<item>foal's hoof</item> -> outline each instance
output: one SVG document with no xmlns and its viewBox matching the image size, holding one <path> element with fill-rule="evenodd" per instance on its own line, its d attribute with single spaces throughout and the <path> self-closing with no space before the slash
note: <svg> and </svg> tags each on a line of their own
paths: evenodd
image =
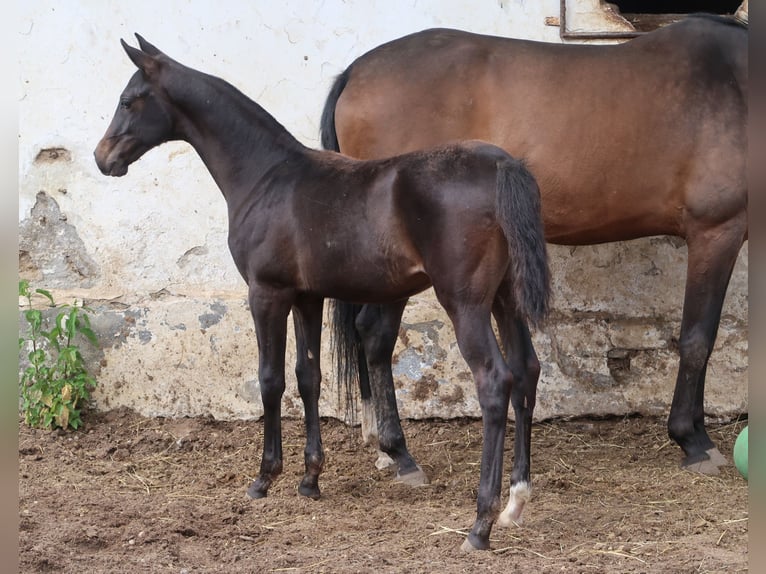
<svg viewBox="0 0 766 574">
<path fill-rule="evenodd" d="M 307 484 L 302 482 L 298 488 L 299 493 L 304 496 L 314 500 L 319 500 L 321 495 L 318 485 L 314 484 Z"/>
<path fill-rule="evenodd" d="M 704 453 L 710 458 L 702 458 L 701 455 L 696 457 L 687 457 L 681 462 L 681 467 L 692 472 L 708 475 L 718 475 L 720 472 L 719 467 L 729 463 L 717 448 L 713 447 Z"/>
<path fill-rule="evenodd" d="M 266 491 L 258 490 L 260 489 L 255 488 L 253 483 L 248 489 L 247 492 L 247 496 L 252 499 L 258 499 L 265 498 L 267 494 Z"/>
<path fill-rule="evenodd" d="M 270 486 L 270 482 L 271 481 L 267 482 L 260 478 L 251 483 L 251 484 L 247 490 L 247 496 L 252 499 L 258 499 L 265 498 L 267 494 L 268 487 Z"/>
<path fill-rule="evenodd" d="M 498 526 L 509 527 L 513 525 L 518 526 L 522 525 L 522 515 L 526 505 L 531 498 L 531 486 L 526 482 L 520 482 L 510 487 L 510 493 L 509 500 L 506 507 L 499 516 L 496 522 Z"/>
<path fill-rule="evenodd" d="M 397 472 L 395 479 L 396 482 L 400 482 L 408 486 L 413 487 L 425 485 L 429 484 L 429 480 L 426 474 L 418 464 L 416 469 L 408 473 L 404 474 Z"/>
<path fill-rule="evenodd" d="M 480 541 L 478 537 L 474 537 L 470 534 L 464 541 L 461 545 L 461 551 L 468 553 L 473 552 L 487 550 L 489 549 L 489 543 Z"/>
</svg>

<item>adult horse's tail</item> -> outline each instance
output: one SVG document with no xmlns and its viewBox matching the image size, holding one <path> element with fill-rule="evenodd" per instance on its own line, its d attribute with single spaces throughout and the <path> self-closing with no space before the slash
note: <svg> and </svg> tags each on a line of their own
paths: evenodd
<svg viewBox="0 0 766 574">
<path fill-rule="evenodd" d="M 335 127 L 335 113 L 337 102 L 347 83 L 351 70 L 351 65 L 346 70 L 337 76 L 331 88 L 325 103 L 321 117 L 320 124 L 320 138 L 323 149 L 339 152 L 340 150 Z"/>
<path fill-rule="evenodd" d="M 546 246 L 542 221 L 540 195 L 537 183 L 522 161 L 510 158 L 498 161 L 496 208 L 504 234 L 508 243 L 511 262 L 510 276 L 518 315 L 534 326 L 541 325 L 548 313 L 550 294 L 550 279 Z"/>
<path fill-rule="evenodd" d="M 367 381 L 362 381 L 360 377 L 366 377 L 366 368 L 361 340 L 355 326 L 355 320 L 363 306 L 334 300 L 331 305 L 332 321 L 331 337 L 335 368 L 338 378 L 338 403 L 345 402 L 347 418 L 353 423 L 355 419 L 355 383 L 359 380 L 363 399 L 369 399 L 369 385 Z M 336 77 L 326 100 L 320 120 L 320 138 L 322 147 L 327 150 L 340 151 L 335 124 L 335 112 L 338 99 L 346 86 L 351 69 L 350 65 L 345 71 Z"/>
</svg>

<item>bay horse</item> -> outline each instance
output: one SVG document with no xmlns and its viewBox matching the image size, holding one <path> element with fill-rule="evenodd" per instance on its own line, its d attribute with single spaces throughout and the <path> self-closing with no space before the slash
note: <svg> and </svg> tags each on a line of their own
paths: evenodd
<svg viewBox="0 0 766 574">
<path fill-rule="evenodd" d="M 320 497 L 318 478 L 325 460 L 319 428 L 320 338 L 324 298 L 390 305 L 400 316 L 407 298 L 432 286 L 454 326 L 459 349 L 474 375 L 482 413 L 484 433 L 476 520 L 463 548 L 485 550 L 500 507 L 504 441 L 510 395 L 519 386 L 533 388 L 511 358 L 532 346 L 527 326 L 540 324 L 548 312 L 550 284 L 538 186 L 524 165 L 499 147 L 478 141 L 447 145 L 379 160 L 360 161 L 334 152 L 306 148 L 260 106 L 224 80 L 183 66 L 136 34 L 141 49 L 120 42 L 137 69 L 122 92 L 116 113 L 94 152 L 96 164 L 104 175 L 121 176 L 147 151 L 169 140 L 184 140 L 195 149 L 222 192 L 228 208 L 228 244 L 233 260 L 246 283 L 259 351 L 259 382 L 264 411 L 264 443 L 259 475 L 246 491 L 253 498 L 262 498 L 282 470 L 281 401 L 285 387 L 285 353 L 288 315 L 292 310 L 297 348 L 296 376 L 305 411 L 305 471 L 298 492 L 315 500 Z M 528 438 L 516 448 L 518 455 L 512 480 L 512 497 L 503 515 L 518 520 L 528 498 L 530 445 Z M 499 347 L 490 322 L 494 315 L 504 350 Z M 359 320 L 361 330 L 370 324 Z"/>
<path fill-rule="evenodd" d="M 717 333 L 724 298 L 735 261 L 747 235 L 747 125 L 748 35 L 745 19 L 696 15 L 618 45 L 566 45 L 490 36 L 449 29 L 429 29 L 388 42 L 359 57 L 335 79 L 325 103 L 320 126 L 322 146 L 361 159 L 379 158 L 456 140 L 479 139 L 495 143 L 517 157 L 524 157 L 540 186 L 546 241 L 566 245 L 586 245 L 667 234 L 687 239 L 688 269 L 679 344 L 679 367 L 668 423 L 669 436 L 683 449 L 682 467 L 713 474 L 726 462 L 706 432 L 703 405 L 706 369 Z M 363 307 L 336 301 L 333 316 L 336 357 L 349 384 L 358 375 L 363 404 L 362 434 L 377 435 L 382 450 L 401 466 L 415 468 L 400 427 L 393 386 L 390 353 L 398 334 L 399 307 Z M 369 343 L 354 332 L 359 311 L 376 325 L 368 329 L 386 351 L 364 358 Z M 527 368 L 533 381 L 540 367 L 531 345 L 518 364 Z M 511 395 L 517 421 L 526 420 L 531 414 L 522 395 Z M 515 436 L 527 431 L 525 421 Z"/>
</svg>

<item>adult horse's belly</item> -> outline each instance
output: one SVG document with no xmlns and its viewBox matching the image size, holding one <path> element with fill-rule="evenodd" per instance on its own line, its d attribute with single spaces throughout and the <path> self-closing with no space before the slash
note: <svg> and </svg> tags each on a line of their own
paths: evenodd
<svg viewBox="0 0 766 574">
<path fill-rule="evenodd" d="M 499 114 L 494 122 L 472 121 L 471 117 L 456 109 L 453 114 L 407 116 L 408 126 L 396 127 L 402 120 L 394 111 L 378 106 L 358 121 L 338 120 L 338 136 L 342 153 L 363 159 L 380 158 L 457 140 L 479 139 L 500 145 L 515 157 L 523 159 L 538 182 L 542 197 L 542 212 L 547 240 L 553 243 L 579 245 L 631 239 L 642 236 L 667 234 L 682 235 L 684 187 L 678 176 L 684 144 L 673 146 L 666 138 L 667 148 L 645 141 L 629 139 L 636 134 L 615 133 L 608 110 L 596 118 L 572 116 L 557 119 L 552 113 L 544 120 L 536 113 L 528 115 L 539 121 L 516 120 L 510 115 Z"/>
</svg>

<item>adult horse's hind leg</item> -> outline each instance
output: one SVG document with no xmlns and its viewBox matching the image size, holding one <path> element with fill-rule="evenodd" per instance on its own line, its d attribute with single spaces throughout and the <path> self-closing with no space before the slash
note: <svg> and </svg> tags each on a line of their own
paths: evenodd
<svg viewBox="0 0 766 574">
<path fill-rule="evenodd" d="M 305 416 L 306 444 L 304 452 L 305 474 L 299 486 L 299 493 L 315 500 L 321 497 L 317 479 L 323 468 L 324 458 L 320 431 L 318 402 L 320 393 L 321 376 L 320 365 L 320 350 L 323 298 L 299 298 L 293 308 L 293 315 L 296 339 L 296 349 L 297 357 L 295 370 L 299 391 L 304 407 Z"/>
<path fill-rule="evenodd" d="M 724 224 L 699 231 L 688 236 L 688 262 L 687 279 L 679 344 L 680 362 L 674 395 L 668 422 L 669 436 L 678 443 L 686 455 L 681 464 L 686 468 L 709 474 L 718 474 L 718 466 L 727 463 L 705 431 L 704 416 L 704 389 L 707 364 L 714 345 L 728 283 L 747 230 L 746 212 Z"/>
<path fill-rule="evenodd" d="M 498 525 L 503 526 L 517 525 L 521 524 L 523 510 L 531 495 L 530 465 L 531 459 L 531 432 L 533 413 L 536 402 L 536 393 L 540 370 L 540 364 L 533 346 L 529 330 L 525 322 L 515 317 L 515 307 L 511 294 L 510 285 L 506 280 L 499 290 L 493 305 L 493 311 L 498 327 L 507 363 L 513 375 L 513 385 L 510 398 L 515 417 L 514 458 L 510 482 L 509 501 L 498 519 Z"/>
<path fill-rule="evenodd" d="M 361 430 L 363 443 L 376 447 L 378 457 L 375 463 L 376 468 L 381 470 L 397 464 L 390 456 L 380 449 L 378 426 L 370 382 L 370 378 L 366 355 L 362 344 L 359 349 L 358 356 L 358 374 L 360 395 L 362 407 L 361 420 Z M 389 408 L 385 410 L 391 417 L 391 409 Z M 381 391 L 380 396 L 386 396 Z M 359 308 L 360 313 L 364 308 Z M 395 341 L 396 332 L 393 335 Z M 390 363 L 388 369 L 390 370 Z"/>
<path fill-rule="evenodd" d="M 353 413 L 354 401 L 354 385 L 357 381 L 362 405 L 361 422 L 362 443 L 374 446 L 379 454 L 375 465 L 379 470 L 395 465 L 394 461 L 379 448 L 378 428 L 371 388 L 366 356 L 362 339 L 356 324 L 356 320 L 365 307 L 372 305 L 360 305 L 334 300 L 332 304 L 332 343 L 338 376 L 339 394 L 345 392 L 347 411 Z M 368 316 L 376 317 L 379 310 L 368 310 Z"/>
<path fill-rule="evenodd" d="M 365 305 L 356 320 L 356 326 L 363 342 L 364 351 L 366 355 L 371 393 L 376 416 L 379 448 L 393 460 L 397 466 L 397 480 L 410 485 L 428 484 L 428 478 L 408 451 L 397 408 L 391 364 L 391 360 L 406 300 L 394 303 L 385 305 Z"/>
</svg>

